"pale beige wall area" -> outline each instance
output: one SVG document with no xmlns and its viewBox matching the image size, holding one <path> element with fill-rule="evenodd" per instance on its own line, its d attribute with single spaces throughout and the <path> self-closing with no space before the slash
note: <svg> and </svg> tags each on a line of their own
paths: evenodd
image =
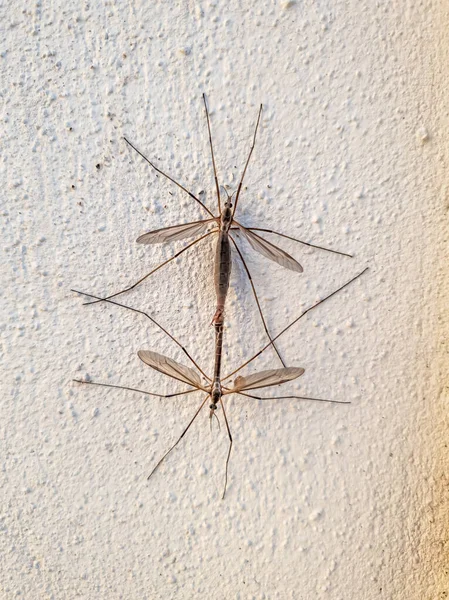
<svg viewBox="0 0 449 600">
<path fill-rule="evenodd" d="M 448 461 L 448 172 L 449 158 L 447 2 L 322 1 L 248 2 L 53 2 L 15 3 L 2 7 L 0 53 L 2 236 L 2 374 L 0 403 L 0 599 L 147 599 L 442 600 L 449 596 L 448 559 L 449 490 Z M 153 171 L 122 139 L 127 139 L 216 211 L 215 191 L 202 96 L 207 93 L 219 181 L 235 190 L 248 152 L 260 102 L 263 106 L 260 128 L 237 210 L 240 221 L 353 254 L 352 260 L 265 234 L 303 264 L 303 274 L 282 269 L 241 243 L 270 331 L 276 334 L 304 310 L 368 266 L 363 277 L 309 313 L 277 341 L 286 364 L 305 368 L 303 377 L 263 395 L 300 395 L 351 402 L 347 406 L 289 399 L 264 401 L 235 396 L 224 403 L 234 439 L 226 498 L 221 500 L 228 440 L 221 410 L 210 431 L 207 409 L 201 413 L 182 442 L 148 482 L 149 472 L 191 419 L 201 400 L 199 393 L 164 399 L 128 391 L 75 384 L 77 378 L 170 394 L 183 388 L 140 362 L 136 351 L 149 348 L 187 364 L 183 351 L 145 317 L 112 305 L 84 306 L 71 287 L 101 295 L 119 291 L 183 248 L 186 243 L 140 246 L 134 240 L 144 232 L 205 217 L 189 196 Z M 214 350 L 213 238 L 209 236 L 120 300 L 149 314 L 177 338 L 208 374 L 212 371 Z M 262 347 L 266 339 L 242 263 L 234 256 L 224 335 L 223 369 L 228 374 Z M 280 366 L 269 350 L 247 367 L 246 373 Z"/>
</svg>

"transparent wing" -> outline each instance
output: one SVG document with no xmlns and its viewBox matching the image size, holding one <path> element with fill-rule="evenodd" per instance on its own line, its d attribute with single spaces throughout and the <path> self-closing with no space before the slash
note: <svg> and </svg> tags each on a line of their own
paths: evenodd
<svg viewBox="0 0 449 600">
<path fill-rule="evenodd" d="M 298 272 L 303 272 L 302 266 L 292 257 L 284 251 L 270 242 L 258 235 L 250 231 L 235 221 L 232 223 L 238 226 L 239 230 L 251 246 L 255 250 L 267 258 L 288 269 Z"/>
<path fill-rule="evenodd" d="M 200 389 L 204 389 L 199 376 L 194 370 L 179 363 L 170 358 L 155 352 L 146 350 L 142 350 L 138 352 L 139 358 L 146 364 L 156 370 L 171 377 Z"/>
<path fill-rule="evenodd" d="M 235 379 L 234 386 L 231 390 L 231 392 L 255 389 L 276 385 L 296 379 L 304 373 L 304 369 L 297 367 L 290 367 L 271 370 L 267 370 L 252 374 L 247 377 L 240 376 Z"/>
<path fill-rule="evenodd" d="M 144 234 L 137 238 L 137 243 L 146 244 L 152 244 L 172 242 L 196 235 L 206 230 L 208 226 L 215 220 L 213 219 L 208 219 L 206 220 L 198 221 L 180 225 L 177 225 L 149 232 Z"/>
</svg>

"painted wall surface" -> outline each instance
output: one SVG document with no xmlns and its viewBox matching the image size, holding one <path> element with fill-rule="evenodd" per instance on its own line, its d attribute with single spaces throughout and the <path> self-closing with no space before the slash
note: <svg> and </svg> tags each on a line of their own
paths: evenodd
<svg viewBox="0 0 449 600">
<path fill-rule="evenodd" d="M 1 45 L 2 319 L 0 581 L 1 599 L 226 599 L 436 600 L 448 597 L 448 327 L 447 304 L 448 214 L 447 3 L 429 0 L 393 2 L 327 0 L 238 2 L 40 2 L 3 4 Z M 215 210 L 214 183 L 201 93 L 208 94 L 219 181 L 235 189 L 248 152 L 260 102 L 264 106 L 260 129 L 238 208 L 240 221 L 355 254 L 351 260 L 266 235 L 303 263 L 303 275 L 281 269 L 241 242 L 270 330 L 276 334 L 302 311 L 369 265 L 369 271 L 354 284 L 309 314 L 278 340 L 286 363 L 306 368 L 303 378 L 282 388 L 283 393 L 351 401 L 347 406 L 288 400 L 261 401 L 236 397 L 225 402 L 234 440 L 226 499 L 221 500 L 227 444 L 225 425 L 209 427 L 207 409 L 150 481 L 147 474 L 189 421 L 202 399 L 199 394 L 167 399 L 73 383 L 76 377 L 168 394 L 183 388 L 139 362 L 138 349 L 154 349 L 186 363 L 181 350 L 145 317 L 111 305 L 84 306 L 71 287 L 104 295 L 124 288 L 186 244 L 149 247 L 136 245 L 135 238 L 146 231 L 206 217 L 192 199 L 153 171 L 122 139 L 125 135 L 143 152 Z M 177 337 L 209 374 L 213 364 L 213 239 L 208 237 L 121 300 L 152 315 Z M 224 371 L 228 373 L 265 345 L 265 336 L 242 264 L 235 258 L 225 333 Z M 267 350 L 246 372 L 279 366 L 275 356 Z"/>
</svg>

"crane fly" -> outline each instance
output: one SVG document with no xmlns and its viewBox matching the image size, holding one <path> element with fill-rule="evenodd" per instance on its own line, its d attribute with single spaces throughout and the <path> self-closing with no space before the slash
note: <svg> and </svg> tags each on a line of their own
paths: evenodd
<svg viewBox="0 0 449 600">
<path fill-rule="evenodd" d="M 190 386 L 187 390 L 166 395 L 128 387 L 80 380 L 75 381 L 106 387 L 123 389 L 137 392 L 160 398 L 169 398 L 199 391 L 205 394 L 198 409 L 177 440 L 162 457 L 153 469 L 148 477 L 152 476 L 170 452 L 179 444 L 206 403 L 210 398 L 209 411 L 210 420 L 220 405 L 229 438 L 229 446 L 226 460 L 224 489 L 222 498 L 225 498 L 228 476 L 228 467 L 233 443 L 232 436 L 223 401 L 223 397 L 232 394 L 258 400 L 281 399 L 297 399 L 344 404 L 349 403 L 340 401 L 294 395 L 286 395 L 267 398 L 248 393 L 250 391 L 282 384 L 296 379 L 304 373 L 304 369 L 300 367 L 286 367 L 261 371 L 245 376 L 237 376 L 231 386 L 227 381 L 257 358 L 281 336 L 310 311 L 345 288 L 363 274 L 368 269 L 364 270 L 333 292 L 304 311 L 254 355 L 224 377 L 221 377 L 221 366 L 223 339 L 223 324 L 215 324 L 216 335 L 214 373 L 212 377 L 208 376 L 179 341 L 147 313 L 109 299 L 103 298 L 82 292 L 78 292 L 95 299 L 104 301 L 141 314 L 148 318 L 173 340 L 182 350 L 196 368 L 188 367 L 176 361 L 171 358 L 150 350 L 140 350 L 137 355 L 147 365 L 155 370 Z"/>
<path fill-rule="evenodd" d="M 260 235 L 259 232 L 274 234 L 310 247 L 345 256 L 351 257 L 351 255 L 312 244 L 266 228 L 246 227 L 236 220 L 235 215 L 241 192 L 245 175 L 254 149 L 262 111 L 262 104 L 259 110 L 251 147 L 236 191 L 230 196 L 225 188 L 219 185 L 214 152 L 208 108 L 205 93 L 203 95 L 217 199 L 218 215 L 214 215 L 201 200 L 177 181 L 159 168 L 126 138 L 126 143 L 134 150 L 157 172 L 173 183 L 195 200 L 208 215 L 207 219 L 172 226 L 148 232 L 137 238 L 137 243 L 148 245 L 173 242 L 196 236 L 200 236 L 173 256 L 156 267 L 127 288 L 105 297 L 104 300 L 108 300 L 133 289 L 160 269 L 189 249 L 212 234 L 218 234 L 216 248 L 214 266 L 214 279 L 216 298 L 216 309 L 212 321 L 215 326 L 223 325 L 225 304 L 229 286 L 232 265 L 231 244 L 237 253 L 247 274 L 265 332 L 284 368 L 286 366 L 268 330 L 251 274 L 233 232 L 241 235 L 257 253 L 285 268 L 300 273 L 304 270 L 299 262 L 283 250 Z M 233 205 L 234 194 L 236 199 Z M 212 225 L 213 229 L 207 231 Z"/>
</svg>

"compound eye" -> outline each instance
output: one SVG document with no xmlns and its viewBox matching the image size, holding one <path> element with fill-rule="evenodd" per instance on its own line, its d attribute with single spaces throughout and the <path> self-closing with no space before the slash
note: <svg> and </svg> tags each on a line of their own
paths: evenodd
<svg viewBox="0 0 449 600">
<path fill-rule="evenodd" d="M 216 410 L 217 409 L 217 405 L 216 404 L 212 404 L 208 407 L 212 410 Z"/>
</svg>

